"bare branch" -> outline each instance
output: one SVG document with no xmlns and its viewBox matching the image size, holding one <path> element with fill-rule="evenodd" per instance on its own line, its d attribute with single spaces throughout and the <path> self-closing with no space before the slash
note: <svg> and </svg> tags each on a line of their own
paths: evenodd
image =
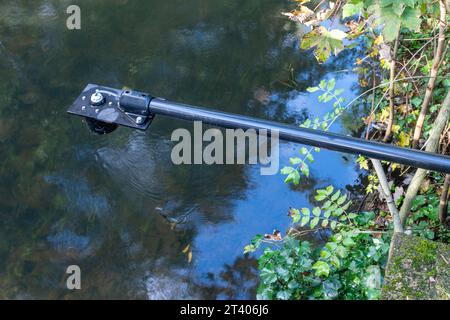
<svg viewBox="0 0 450 320">
<path fill-rule="evenodd" d="M 440 199 L 439 210 L 439 219 L 441 223 L 445 226 L 447 226 L 446 217 L 447 219 L 448 205 L 448 200 L 450 180 L 450 174 L 446 174 L 445 178 Z"/>
<path fill-rule="evenodd" d="M 392 132 L 392 128 L 394 121 L 394 81 L 395 77 L 396 57 L 398 49 L 399 41 L 399 34 L 397 34 L 397 37 L 395 41 L 390 68 L 389 89 L 389 117 L 387 127 L 384 138 L 383 139 L 384 142 L 388 142 L 390 140 Z"/>
<path fill-rule="evenodd" d="M 390 212 L 393 219 L 394 225 L 394 232 L 398 232 L 403 233 L 403 226 L 400 219 L 399 213 L 395 205 L 385 173 L 380 161 L 376 159 L 370 159 L 374 167 L 379 180 L 380 181 L 380 185 L 387 203 Z"/>
</svg>

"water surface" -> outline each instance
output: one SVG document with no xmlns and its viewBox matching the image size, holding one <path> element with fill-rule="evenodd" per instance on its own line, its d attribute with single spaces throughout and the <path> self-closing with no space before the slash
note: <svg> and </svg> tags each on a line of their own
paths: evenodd
<svg viewBox="0 0 450 320">
<path fill-rule="evenodd" d="M 67 31 L 65 9 L 73 2 L 44 0 L 28 1 L 3 0 L 0 4 L 0 143 L 0 298 L 103 298 L 138 299 L 202 298 L 211 299 L 254 298 L 257 281 L 255 256 L 243 256 L 243 248 L 255 234 L 286 229 L 289 223 L 286 213 L 289 206 L 310 206 L 315 188 L 333 184 L 341 189 L 356 182 L 358 174 L 353 163 L 341 154 L 323 150 L 317 157 L 310 176 L 295 189 L 284 184 L 282 175 L 260 176 L 258 166 L 245 165 L 221 166 L 174 166 L 170 160 L 172 130 L 176 128 L 192 129 L 192 123 L 159 117 L 145 133 L 122 128 L 107 136 L 94 136 L 79 118 L 67 116 L 65 110 L 88 82 L 120 88 L 124 86 L 141 90 L 176 101 L 212 107 L 221 110 L 298 125 L 308 117 L 321 116 L 331 109 L 331 104 L 317 104 L 317 94 L 308 94 L 306 88 L 317 84 L 322 79 L 336 78 L 338 87 L 346 89 L 346 97 L 353 97 L 358 76 L 342 70 L 351 69 L 352 50 L 345 52 L 327 64 L 319 65 L 311 53 L 299 50 L 298 36 L 302 31 L 279 13 L 293 7 L 290 2 L 281 0 L 159 1 L 154 0 L 72 1 L 81 7 L 82 27 L 80 31 Z M 74 292 L 65 289 L 65 268 L 72 264 L 80 265 L 82 273 L 82 290 Z M 280 165 L 285 165 L 301 146 L 283 142 L 280 147 Z M 348 133 L 355 118 L 350 117 L 332 127 L 334 131 Z M 194 257 L 190 263 L 182 251 L 189 243 Z M 173 219 L 183 222 L 174 227 Z M 297 86 L 289 86 L 293 79 Z"/>
</svg>

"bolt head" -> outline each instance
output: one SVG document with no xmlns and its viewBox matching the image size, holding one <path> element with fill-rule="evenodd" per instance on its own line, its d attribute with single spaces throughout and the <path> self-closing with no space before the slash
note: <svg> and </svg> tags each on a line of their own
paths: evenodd
<svg viewBox="0 0 450 320">
<path fill-rule="evenodd" d="M 139 117 L 136 118 L 136 124 L 143 124 L 144 120 L 144 118 L 139 116 Z"/>
<path fill-rule="evenodd" d="M 98 106 L 104 103 L 105 98 L 104 97 L 100 92 L 95 92 L 95 93 L 91 95 L 90 101 L 93 106 Z"/>
</svg>

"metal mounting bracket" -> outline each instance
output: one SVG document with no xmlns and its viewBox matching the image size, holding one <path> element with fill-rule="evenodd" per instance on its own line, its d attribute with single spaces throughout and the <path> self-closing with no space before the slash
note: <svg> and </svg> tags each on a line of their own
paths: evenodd
<svg viewBox="0 0 450 320">
<path fill-rule="evenodd" d="M 86 118 L 91 129 L 97 133 L 108 133 L 112 131 L 119 125 L 141 130 L 145 130 L 149 127 L 155 115 L 149 111 L 149 104 L 153 98 L 149 94 L 141 92 L 129 90 L 121 90 L 92 84 L 88 84 L 82 92 L 68 109 L 68 113 Z"/>
</svg>

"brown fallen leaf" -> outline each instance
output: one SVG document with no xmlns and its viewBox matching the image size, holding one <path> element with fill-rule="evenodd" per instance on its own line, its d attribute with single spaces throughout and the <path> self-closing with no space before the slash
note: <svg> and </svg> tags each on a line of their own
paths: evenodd
<svg viewBox="0 0 450 320">
<path fill-rule="evenodd" d="M 280 241 L 282 240 L 281 233 L 279 230 L 275 230 L 274 229 L 273 234 L 266 234 L 264 235 L 264 239 L 271 241 Z"/>
<path fill-rule="evenodd" d="M 297 9 L 293 10 L 290 12 L 282 12 L 282 15 L 287 16 L 290 20 L 295 21 L 300 23 L 304 23 L 308 20 L 314 15 L 314 11 L 310 10 L 308 7 L 300 5 Z"/>
<path fill-rule="evenodd" d="M 190 244 L 188 244 L 182 251 L 182 253 L 186 254 L 188 251 L 190 247 Z"/>
<path fill-rule="evenodd" d="M 269 104 L 270 100 L 270 92 L 269 92 L 263 88 L 258 88 L 254 93 L 254 98 L 262 104 L 265 105 Z"/>
</svg>

